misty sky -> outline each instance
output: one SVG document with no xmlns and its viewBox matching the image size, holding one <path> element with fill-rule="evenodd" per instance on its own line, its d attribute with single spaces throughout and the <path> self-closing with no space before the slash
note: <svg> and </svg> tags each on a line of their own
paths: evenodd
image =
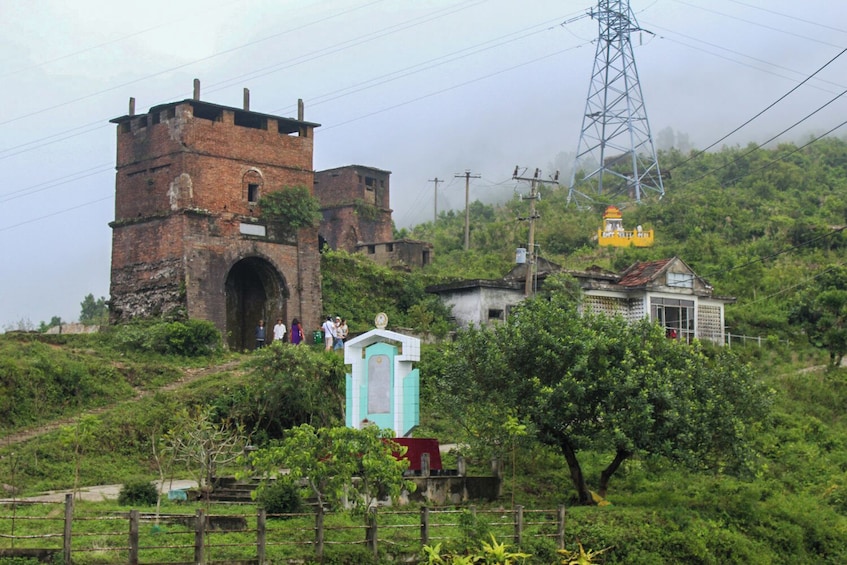
<svg viewBox="0 0 847 565">
<path fill-rule="evenodd" d="M 585 15 L 592 1 L 514 0 L 148 0 L 140 4 L 111 0 L 2 0 L 0 44 L 0 247 L 0 328 L 58 317 L 76 321 L 85 294 L 108 297 L 114 193 L 115 127 L 108 119 L 127 114 L 129 97 L 135 97 L 137 114 L 157 104 L 191 98 L 193 78 L 201 81 L 201 100 L 240 108 L 243 88 L 251 89 L 251 111 L 295 117 L 298 97 L 304 99 L 306 120 L 323 124 L 315 133 L 315 170 L 357 164 L 391 170 L 391 202 L 397 227 L 408 227 L 433 218 L 433 178 L 439 177 L 438 209 L 464 206 L 464 181 L 454 176 L 468 170 L 481 177 L 471 184 L 471 199 L 506 198 L 516 189 L 511 177 L 515 165 L 549 172 L 569 169 L 577 145 L 595 52 L 598 23 Z M 723 144 L 761 143 L 830 101 L 847 89 L 847 55 L 837 57 L 847 46 L 847 3 L 842 0 L 630 0 L 642 31 L 631 36 L 653 137 L 661 147 L 676 142 L 703 149 L 756 114 L 834 58 L 833 62 L 794 93 Z M 847 100 L 838 99 L 780 139 L 801 141 L 834 128 L 846 119 Z M 843 137 L 847 127 L 831 133 Z"/>
</svg>

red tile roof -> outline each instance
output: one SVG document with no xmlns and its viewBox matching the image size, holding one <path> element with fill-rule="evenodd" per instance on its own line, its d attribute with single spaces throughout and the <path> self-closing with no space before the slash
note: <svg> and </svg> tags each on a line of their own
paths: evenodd
<svg viewBox="0 0 847 565">
<path fill-rule="evenodd" d="M 644 262 L 638 262 L 632 265 L 621 274 L 621 278 L 618 283 L 620 286 L 633 287 L 644 286 L 656 277 L 674 258 Z"/>
</svg>

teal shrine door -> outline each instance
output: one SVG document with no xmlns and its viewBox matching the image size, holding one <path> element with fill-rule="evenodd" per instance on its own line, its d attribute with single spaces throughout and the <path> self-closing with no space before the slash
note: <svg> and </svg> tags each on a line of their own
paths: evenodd
<svg viewBox="0 0 847 565">
<path fill-rule="evenodd" d="M 360 398 L 366 399 L 366 406 L 363 406 L 364 417 L 381 428 L 394 428 L 394 358 L 397 354 L 397 348 L 385 343 L 378 343 L 366 348 L 366 374 L 361 386 L 363 390 Z"/>
</svg>

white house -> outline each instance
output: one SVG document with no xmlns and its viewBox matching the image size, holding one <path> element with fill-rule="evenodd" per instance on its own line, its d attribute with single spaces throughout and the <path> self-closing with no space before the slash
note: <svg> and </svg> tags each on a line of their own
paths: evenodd
<svg viewBox="0 0 847 565">
<path fill-rule="evenodd" d="M 668 259 L 635 263 L 621 273 L 614 273 L 594 267 L 584 271 L 564 270 L 551 262 L 539 261 L 536 286 L 543 287 L 543 282 L 548 274 L 559 271 L 567 273 L 578 280 L 583 291 L 582 309 L 612 315 L 619 314 L 627 320 L 633 321 L 646 317 L 664 327 L 669 337 L 688 340 L 695 338 L 723 345 L 725 338 L 724 323 L 725 305 L 734 302 L 735 298 L 714 296 L 712 287 L 678 257 Z M 526 265 L 518 265 L 501 280 L 465 280 L 428 287 L 427 291 L 438 295 L 452 310 L 456 322 L 463 327 L 488 325 L 505 319 L 513 306 L 524 300 Z"/>
</svg>

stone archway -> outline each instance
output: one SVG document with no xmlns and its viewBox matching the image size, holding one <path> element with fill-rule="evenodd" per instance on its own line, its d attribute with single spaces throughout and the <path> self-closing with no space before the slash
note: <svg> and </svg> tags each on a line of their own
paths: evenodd
<svg viewBox="0 0 847 565">
<path fill-rule="evenodd" d="M 226 307 L 226 340 L 229 347 L 236 350 L 253 349 L 255 345 L 255 329 L 260 319 L 265 320 L 267 343 L 272 339 L 272 328 L 277 317 L 288 319 L 286 309 L 289 294 L 283 277 L 270 262 L 257 256 L 240 260 L 231 267 L 225 281 Z"/>
</svg>

